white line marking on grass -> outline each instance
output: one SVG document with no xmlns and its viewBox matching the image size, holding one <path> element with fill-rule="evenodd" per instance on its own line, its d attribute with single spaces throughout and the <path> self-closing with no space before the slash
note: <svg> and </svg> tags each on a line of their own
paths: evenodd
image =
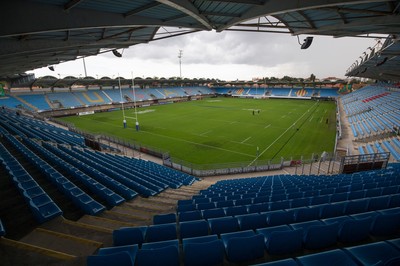
<svg viewBox="0 0 400 266">
<path fill-rule="evenodd" d="M 150 134 L 151 135 L 159 136 L 179 141 L 188 143 L 205 147 L 228 152 L 242 155 L 250 157 L 254 157 L 254 155 L 250 154 L 243 153 L 226 149 L 213 146 L 205 144 L 195 142 L 186 140 L 180 138 L 176 138 L 159 134 L 152 132 L 141 130 L 141 132 Z M 136 129 L 131 129 L 134 130 Z"/>
<path fill-rule="evenodd" d="M 309 122 L 311 122 L 314 116 L 313 114 L 309 120 Z"/>
<path fill-rule="evenodd" d="M 242 144 L 251 138 L 251 136 L 247 138 L 241 142 Z"/>
<path fill-rule="evenodd" d="M 301 118 L 308 113 L 310 109 L 314 107 L 317 103 L 316 103 L 305 112 L 290 126 L 277 138 L 266 148 L 247 166 L 250 166 L 261 156 L 270 148 L 287 132 L 293 127 L 295 126 L 298 121 L 300 121 Z"/>
<path fill-rule="evenodd" d="M 271 126 L 271 124 L 268 124 L 268 125 L 264 127 L 265 129 Z"/>
<path fill-rule="evenodd" d="M 203 136 L 211 132 L 212 132 L 212 130 L 208 130 L 210 131 L 207 131 L 201 134 L 198 135 Z"/>
<path fill-rule="evenodd" d="M 285 115 L 284 115 L 280 118 L 285 118 L 287 116 Z"/>
<path fill-rule="evenodd" d="M 253 147 L 256 146 L 251 144 L 239 142 L 235 141 L 230 141 L 230 142 L 238 144 L 245 145 Z"/>
<path fill-rule="evenodd" d="M 234 121 L 229 124 L 232 124 L 239 123 L 237 122 L 239 121 Z"/>
<path fill-rule="evenodd" d="M 322 123 L 323 118 L 322 116 L 319 122 L 320 123 Z"/>
</svg>

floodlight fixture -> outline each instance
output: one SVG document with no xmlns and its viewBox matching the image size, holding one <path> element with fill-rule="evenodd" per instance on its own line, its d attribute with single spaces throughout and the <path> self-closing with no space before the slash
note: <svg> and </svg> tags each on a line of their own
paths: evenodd
<svg viewBox="0 0 400 266">
<path fill-rule="evenodd" d="M 122 54 L 120 53 L 116 50 L 112 50 L 112 53 L 117 57 L 122 57 Z"/>
<path fill-rule="evenodd" d="M 313 37 L 306 37 L 306 39 L 304 39 L 304 43 L 302 44 L 301 45 L 301 49 L 305 49 L 309 48 L 312 43 L 313 39 Z"/>
</svg>

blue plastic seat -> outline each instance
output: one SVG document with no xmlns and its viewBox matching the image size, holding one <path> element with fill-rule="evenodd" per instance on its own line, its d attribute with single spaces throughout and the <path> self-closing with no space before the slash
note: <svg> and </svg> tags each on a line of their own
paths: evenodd
<svg viewBox="0 0 400 266">
<path fill-rule="evenodd" d="M 180 212 L 179 214 L 179 218 L 178 216 L 179 222 L 189 221 L 198 220 L 204 219 L 203 218 L 201 212 L 202 211 L 196 210 L 192 210 L 194 211 Z"/>
<path fill-rule="evenodd" d="M 182 205 L 178 205 L 177 207 L 177 211 L 178 213 L 192 211 L 196 210 L 196 204 L 186 204 Z"/>
<path fill-rule="evenodd" d="M 380 188 L 374 188 L 366 190 L 365 197 L 374 197 L 381 196 L 382 194 L 382 189 Z"/>
<path fill-rule="evenodd" d="M 294 222 L 294 218 L 291 212 L 289 212 L 282 210 L 275 210 L 277 211 L 273 211 L 266 213 L 266 219 L 268 226 L 274 226 L 286 224 L 290 224 L 290 223 Z"/>
<path fill-rule="evenodd" d="M 193 201 L 195 204 L 199 204 L 208 203 L 210 202 L 210 198 L 202 197 L 198 198 L 194 198 Z"/>
<path fill-rule="evenodd" d="M 370 198 L 368 206 L 368 211 L 380 210 L 388 208 L 389 206 L 390 197 L 386 195 L 387 196 L 383 196 Z"/>
<path fill-rule="evenodd" d="M 253 203 L 253 199 L 251 198 L 244 198 L 236 200 L 235 201 L 235 206 L 239 206 L 251 204 Z"/>
<path fill-rule="evenodd" d="M 360 199 L 365 197 L 365 191 L 363 190 L 356 190 L 358 191 L 353 191 L 349 192 L 348 199 L 349 200 Z"/>
<path fill-rule="evenodd" d="M 178 207 L 180 205 L 189 205 L 193 204 L 193 200 L 178 200 L 177 203 Z"/>
<path fill-rule="evenodd" d="M 171 213 L 167 214 L 162 214 L 154 215 L 153 218 L 153 224 L 160 224 L 175 223 L 176 221 L 176 214 L 174 213 Z"/>
<path fill-rule="evenodd" d="M 0 236 L 5 236 L 6 235 L 6 231 L 4 226 L 1 220 L 0 221 Z"/>
<path fill-rule="evenodd" d="M 179 251 L 174 245 L 153 249 L 140 249 L 137 254 L 135 266 L 150 266 L 148 265 L 157 266 L 179 266 L 180 263 L 179 258 Z M 111 263 L 107 265 L 116 265 Z"/>
<path fill-rule="evenodd" d="M 187 266 L 220 265 L 222 265 L 224 258 L 224 247 L 222 241 L 219 239 L 215 239 L 210 241 L 204 242 L 183 242 L 184 261 L 184 265 Z"/>
<path fill-rule="evenodd" d="M 124 227 L 113 231 L 113 245 L 116 246 L 121 246 L 137 244 L 140 245 L 144 242 L 145 236 L 147 230 L 147 226 L 142 226 L 144 227 Z"/>
<path fill-rule="evenodd" d="M 385 236 L 394 234 L 399 230 L 400 224 L 400 213 L 389 213 L 385 214 L 379 213 L 374 219 L 372 223 L 370 233 L 375 236 Z"/>
<path fill-rule="evenodd" d="M 252 213 L 254 214 L 247 214 L 235 216 L 237 218 L 240 230 L 247 230 L 252 229 L 254 230 L 258 228 L 262 228 L 266 226 L 267 226 L 266 217 L 266 215 L 264 214 Z"/>
<path fill-rule="evenodd" d="M 369 199 L 358 199 L 360 200 L 356 200 L 348 201 L 345 206 L 344 213 L 347 214 L 352 214 L 366 212 L 367 210 L 368 203 Z"/>
<path fill-rule="evenodd" d="M 98 254 L 99 255 L 107 255 L 127 251 L 130 256 L 132 261 L 132 265 L 134 265 L 136 256 L 138 249 L 138 245 L 127 245 L 125 246 L 111 247 L 101 248 L 99 249 Z"/>
<path fill-rule="evenodd" d="M 186 238 L 182 239 L 182 244 L 183 246 L 188 243 L 201 243 L 210 242 L 215 240 L 219 240 L 218 235 L 205 235 L 207 236 L 194 237 L 190 238 Z"/>
<path fill-rule="evenodd" d="M 317 196 L 311 197 L 310 201 L 310 205 L 317 205 L 327 203 L 331 202 L 330 201 L 330 197 L 332 196 L 328 195 L 319 195 L 321 196 Z"/>
<path fill-rule="evenodd" d="M 398 249 L 399 251 L 400 249 L 400 238 L 396 238 L 396 239 L 387 240 L 386 242 L 387 242 Z"/>
<path fill-rule="evenodd" d="M 232 200 L 225 200 L 227 201 L 222 201 L 216 202 L 216 207 L 218 208 L 229 207 L 234 206 L 234 201 Z"/>
<path fill-rule="evenodd" d="M 262 203 L 269 202 L 269 197 L 267 196 L 257 196 L 259 197 L 255 197 L 253 200 L 253 204 Z"/>
<path fill-rule="evenodd" d="M 306 197 L 308 198 L 295 198 L 291 200 L 290 201 L 290 207 L 293 208 L 304 207 L 309 205 L 310 203 L 310 198 Z"/>
<path fill-rule="evenodd" d="M 396 194 L 398 190 L 398 186 L 390 186 L 388 187 L 383 187 L 382 190 L 382 194 L 380 195 L 387 195 Z"/>
<path fill-rule="evenodd" d="M 366 244 L 348 248 L 344 249 L 349 253 L 362 265 L 385 265 L 386 262 L 393 258 L 400 257 L 400 251 L 395 248 L 389 244 L 385 242 L 375 242 L 377 243 Z"/>
<path fill-rule="evenodd" d="M 211 234 L 220 234 L 225 233 L 234 232 L 239 230 L 239 227 L 237 219 L 233 217 L 220 217 L 222 218 L 217 218 L 209 219 L 208 222 Z"/>
<path fill-rule="evenodd" d="M 305 229 L 303 241 L 305 249 L 319 249 L 328 247 L 336 244 L 338 231 L 338 223 L 333 223 L 328 225 L 313 225 Z"/>
<path fill-rule="evenodd" d="M 339 193 L 335 192 L 337 193 L 331 195 L 330 201 L 331 203 L 335 202 L 346 201 L 348 198 L 348 192 L 343 192 Z"/>
<path fill-rule="evenodd" d="M 182 222 L 179 224 L 180 228 L 180 237 L 181 239 L 208 235 L 209 228 L 208 225 L 207 221 L 203 220 L 200 220 L 196 221 L 192 221 Z"/>
<path fill-rule="evenodd" d="M 271 202 L 270 205 L 270 209 L 271 211 L 278 210 L 286 209 L 290 208 L 290 200 L 281 200 L 283 201 L 279 201 Z"/>
<path fill-rule="evenodd" d="M 286 259 L 270 262 L 260 264 L 252 265 L 255 266 L 299 266 L 295 259 L 292 258 Z"/>
<path fill-rule="evenodd" d="M 299 251 L 302 247 L 303 229 L 296 229 L 294 230 L 287 230 L 283 231 L 277 230 L 278 231 L 273 231 L 265 237 L 265 247 L 269 254 L 274 255 L 280 255 L 292 253 Z"/>
<path fill-rule="evenodd" d="M 320 208 L 318 207 L 302 207 L 304 208 L 299 208 L 295 209 L 293 213 L 294 215 L 294 221 L 297 222 L 301 222 L 315 220 L 319 219 L 320 212 Z"/>
<path fill-rule="evenodd" d="M 148 226 L 146 233 L 146 242 L 153 242 L 170 240 L 177 239 L 177 233 L 176 224 L 174 223 L 172 224 L 168 224 L 152 225 Z"/>
<path fill-rule="evenodd" d="M 400 194 L 393 194 L 395 195 L 391 195 L 390 198 L 389 208 L 400 207 Z"/>
<path fill-rule="evenodd" d="M 229 207 L 225 208 L 225 212 L 226 216 L 232 216 L 245 214 L 249 213 L 247 211 L 247 207 L 245 206 L 231 206 L 233 207 Z"/>
<path fill-rule="evenodd" d="M 161 241 L 148 243 L 143 243 L 141 249 L 156 249 L 165 247 L 169 246 L 173 246 L 177 248 L 179 251 L 179 241 L 176 239 L 172 240 Z"/>
<path fill-rule="evenodd" d="M 330 224 L 335 223 L 337 222 L 339 225 L 339 229 L 340 227 L 343 223 L 344 222 L 350 219 L 353 219 L 349 216 L 338 216 L 337 217 L 327 218 L 325 219 L 321 219 L 322 222 L 326 224 Z"/>
<path fill-rule="evenodd" d="M 132 258 L 128 251 L 121 251 L 123 252 L 118 252 L 105 255 L 96 255 L 88 256 L 87 259 L 87 266 L 107 266 L 111 265 L 128 266 L 134 266 L 134 261 L 132 261 Z"/>
<path fill-rule="evenodd" d="M 256 229 L 256 233 L 261 234 L 264 236 L 265 240 L 267 239 L 272 232 L 283 231 L 290 231 L 293 229 L 288 225 L 278 225 L 280 226 L 276 226 L 263 228 Z"/>
<path fill-rule="evenodd" d="M 338 236 L 338 240 L 341 242 L 346 243 L 358 242 L 367 239 L 369 236 L 370 229 L 372 222 L 372 218 L 370 217 L 366 217 L 368 218 L 358 219 L 349 219 L 343 222 L 339 228 Z"/>
<path fill-rule="evenodd" d="M 269 203 L 259 203 L 257 204 L 253 204 L 248 206 L 248 213 L 259 213 L 269 211 Z"/>
<path fill-rule="evenodd" d="M 224 209 L 220 208 L 214 208 L 216 209 L 212 209 L 202 210 L 201 212 L 204 219 L 217 218 L 226 216 Z"/>
<path fill-rule="evenodd" d="M 214 202 L 209 202 L 207 203 L 202 203 L 196 204 L 196 209 L 199 210 L 213 209 L 217 207 L 216 206 Z"/>
<path fill-rule="evenodd" d="M 221 234 L 221 239 L 224 245 L 228 260 L 231 262 L 238 263 L 256 259 L 260 258 L 264 256 L 264 239 L 263 235 L 259 234 L 255 234 L 253 230 L 248 230 L 246 231 L 237 232 L 231 233 Z"/>
<path fill-rule="evenodd" d="M 322 206 L 321 210 L 320 211 L 320 217 L 323 218 L 328 218 L 340 216 L 344 215 L 344 208 L 346 203 L 344 202 L 340 202 L 338 203 L 333 203 Z"/>
<path fill-rule="evenodd" d="M 318 266 L 322 265 L 327 266 L 358 266 L 358 264 L 346 253 L 343 250 L 337 249 L 333 250 L 308 255 L 297 257 L 297 259 L 301 264 L 303 266 Z"/>
</svg>

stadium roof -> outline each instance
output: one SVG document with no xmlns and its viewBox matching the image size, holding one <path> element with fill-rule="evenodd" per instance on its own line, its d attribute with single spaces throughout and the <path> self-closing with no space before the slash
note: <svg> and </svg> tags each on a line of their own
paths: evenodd
<svg viewBox="0 0 400 266">
<path fill-rule="evenodd" d="M 195 0 L 160 0 L 156 1 L 140 0 L 2 0 L 0 6 L 2 11 L 2 26 L 0 30 L 0 77 L 5 77 L 46 66 L 127 47 L 134 45 L 204 30 L 213 30 L 220 31 L 227 30 L 288 33 L 294 35 L 327 35 L 336 37 L 353 36 L 372 37 L 373 34 L 398 34 L 400 30 L 400 1 L 384 1 L 374 0 L 352 1 L 324 0 Z"/>
<path fill-rule="evenodd" d="M 375 47 L 369 47 L 359 58 L 347 71 L 346 75 L 351 76 L 369 78 L 380 80 L 385 80 L 400 81 L 400 40 L 397 36 L 393 36 L 387 39 L 383 44 L 379 42 Z"/>
</svg>

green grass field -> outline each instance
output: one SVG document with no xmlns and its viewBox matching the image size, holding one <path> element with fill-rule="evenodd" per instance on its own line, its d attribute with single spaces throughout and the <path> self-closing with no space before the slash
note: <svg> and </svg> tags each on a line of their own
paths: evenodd
<svg viewBox="0 0 400 266">
<path fill-rule="evenodd" d="M 257 147 L 259 147 L 258 160 L 277 160 L 283 157 L 288 158 L 292 157 L 298 159 L 301 155 L 309 156 L 313 153 L 332 152 L 334 148 L 336 120 L 335 115 L 335 104 L 331 102 L 321 102 L 306 100 L 295 100 L 275 99 L 271 100 L 237 99 L 220 97 L 195 101 L 138 108 L 138 119 L 140 123 L 140 132 L 135 131 L 134 109 L 125 110 L 129 127 L 124 130 L 122 120 L 122 111 L 117 111 L 98 113 L 93 115 L 66 117 L 61 120 L 73 123 L 78 128 L 92 133 L 112 135 L 125 139 L 134 141 L 169 152 L 172 157 L 196 164 L 210 164 L 240 162 L 253 162 L 257 157 Z M 253 116 L 253 110 L 261 110 L 256 112 Z"/>
</svg>

